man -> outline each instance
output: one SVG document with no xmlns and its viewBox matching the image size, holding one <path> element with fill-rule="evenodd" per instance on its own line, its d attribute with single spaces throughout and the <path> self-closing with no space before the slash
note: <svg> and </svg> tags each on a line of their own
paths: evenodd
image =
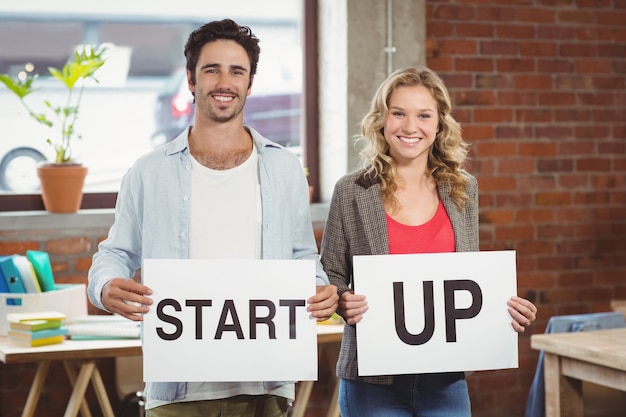
<svg viewBox="0 0 626 417">
<path fill-rule="evenodd" d="M 252 87 L 260 52 L 257 39 L 247 27 L 243 27 L 230 20 L 209 22 L 191 33 L 185 47 L 188 84 L 195 101 L 195 123 L 173 141 L 139 159 L 126 175 L 121 186 L 116 207 L 116 218 L 107 239 L 100 244 L 89 273 L 89 298 L 95 306 L 139 322 L 152 304 L 151 289 L 131 279 L 144 259 L 172 258 L 257 259 L 311 259 L 316 261 L 317 293 L 307 300 L 309 313 L 318 320 L 325 320 L 335 312 L 338 300 L 336 287 L 330 285 L 319 261 L 310 218 L 308 187 L 299 161 L 293 154 L 243 124 L 243 107 Z M 145 389 L 147 417 L 182 416 L 286 416 L 287 409 L 295 394 L 294 382 L 186 383 L 148 382 Z"/>
</svg>

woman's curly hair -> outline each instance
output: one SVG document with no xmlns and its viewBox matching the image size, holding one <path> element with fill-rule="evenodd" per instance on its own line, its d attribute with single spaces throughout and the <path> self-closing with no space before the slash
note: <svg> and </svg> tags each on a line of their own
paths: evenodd
<svg viewBox="0 0 626 417">
<path fill-rule="evenodd" d="M 389 112 L 389 99 L 399 86 L 424 86 L 429 90 L 436 101 L 439 120 L 438 132 L 428 155 L 427 174 L 432 176 L 438 185 L 447 184 L 450 188 L 450 194 L 456 205 L 463 209 L 465 203 L 469 201 L 466 191 L 468 179 L 464 174 L 463 168 L 468 152 L 468 145 L 462 138 L 460 125 L 451 114 L 452 108 L 449 94 L 441 78 L 429 68 L 407 68 L 396 70 L 381 84 L 372 100 L 369 112 L 364 117 L 361 122 L 361 135 L 356 141 L 364 144 L 360 154 L 367 176 L 379 179 L 384 202 L 396 210 L 399 204 L 393 193 L 397 190 L 396 180 L 396 163 L 389 154 L 389 146 L 384 136 L 384 128 Z"/>
</svg>

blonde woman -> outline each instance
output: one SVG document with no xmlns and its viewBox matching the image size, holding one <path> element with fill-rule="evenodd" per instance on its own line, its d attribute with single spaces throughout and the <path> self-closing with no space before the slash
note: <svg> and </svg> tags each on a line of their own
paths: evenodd
<svg viewBox="0 0 626 417">
<path fill-rule="evenodd" d="M 463 169 L 468 145 L 462 139 L 460 126 L 453 117 L 450 98 L 443 82 L 434 72 L 426 68 L 408 68 L 395 71 L 379 87 L 361 124 L 362 157 L 364 168 L 339 179 L 334 191 L 321 247 L 321 260 L 332 284 L 336 285 L 340 299 L 338 312 L 347 320 L 336 372 L 340 379 L 339 405 L 342 417 L 394 416 L 470 416 L 472 412 L 464 372 L 431 374 L 358 377 L 357 363 L 356 326 L 368 309 L 366 294 L 354 294 L 352 290 L 352 258 L 356 255 L 367 255 L 475 251 L 479 251 L 478 212 L 478 191 L 476 179 Z M 537 309 L 530 301 L 514 296 L 507 302 L 513 328 L 522 333 L 535 319 Z"/>
</svg>

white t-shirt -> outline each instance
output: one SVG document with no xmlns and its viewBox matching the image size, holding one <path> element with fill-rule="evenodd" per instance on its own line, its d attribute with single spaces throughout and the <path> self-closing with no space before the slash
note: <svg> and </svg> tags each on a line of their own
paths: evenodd
<svg viewBox="0 0 626 417">
<path fill-rule="evenodd" d="M 189 241 L 189 256 L 193 259 L 261 259 L 261 238 L 262 214 L 260 188 L 258 177 L 258 156 L 254 149 L 249 158 L 237 167 L 225 170 L 215 170 L 207 168 L 192 158 L 192 176 Z"/>
</svg>

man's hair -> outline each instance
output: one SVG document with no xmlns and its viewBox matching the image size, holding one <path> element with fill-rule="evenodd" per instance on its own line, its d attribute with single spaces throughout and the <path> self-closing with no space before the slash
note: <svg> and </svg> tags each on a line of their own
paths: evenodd
<svg viewBox="0 0 626 417">
<path fill-rule="evenodd" d="M 184 49 L 184 54 L 187 60 L 186 69 L 190 72 L 192 84 L 195 84 L 195 68 L 197 64 L 202 47 L 206 44 L 218 40 L 230 40 L 234 41 L 243 47 L 249 57 L 250 63 L 250 78 L 256 73 L 260 53 L 259 40 L 252 32 L 250 28 L 246 26 L 241 26 L 232 20 L 228 19 L 223 20 L 208 22 L 195 30 L 190 34 Z"/>
</svg>

